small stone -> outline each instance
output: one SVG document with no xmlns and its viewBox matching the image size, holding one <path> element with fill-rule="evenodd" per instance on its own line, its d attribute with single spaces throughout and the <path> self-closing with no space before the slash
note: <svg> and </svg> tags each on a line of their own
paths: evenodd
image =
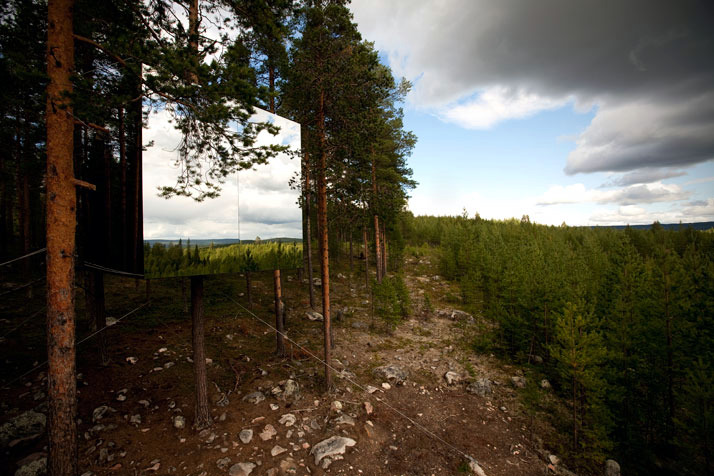
<svg viewBox="0 0 714 476">
<path fill-rule="evenodd" d="M 135 414 L 131 416 L 129 422 L 131 423 L 129 424 L 140 425 L 142 421 L 141 415 L 137 414 Z"/>
<path fill-rule="evenodd" d="M 297 382 L 292 379 L 288 379 L 283 386 L 283 391 L 280 397 L 282 400 L 286 400 L 289 398 L 297 398 L 299 393 L 299 386 Z"/>
<path fill-rule="evenodd" d="M 474 394 L 484 397 L 492 394 L 493 393 L 491 384 L 493 383 L 487 378 L 479 378 L 474 382 L 470 383 L 466 388 L 467 392 Z"/>
<path fill-rule="evenodd" d="M 540 387 L 543 389 L 550 389 L 551 387 L 551 386 L 550 382 L 546 379 L 542 379 L 540 383 Z"/>
<path fill-rule="evenodd" d="M 279 409 L 279 405 L 272 403 L 270 405 L 271 410 L 275 411 Z"/>
<path fill-rule="evenodd" d="M 248 476 L 253 470 L 257 465 L 253 463 L 239 463 L 230 467 L 229 472 L 229 476 Z"/>
<path fill-rule="evenodd" d="M 177 429 L 181 429 L 185 428 L 186 422 L 185 417 L 178 415 L 173 418 L 173 426 Z"/>
<path fill-rule="evenodd" d="M 101 406 L 96 408 L 95 408 L 92 415 L 92 421 L 96 423 L 98 421 L 102 419 L 107 413 L 108 412 L 113 413 L 117 411 L 108 406 L 104 405 Z"/>
<path fill-rule="evenodd" d="M 378 367 L 373 370 L 373 373 L 376 377 L 381 378 L 394 383 L 398 385 L 403 384 L 406 380 L 408 376 L 407 372 L 402 368 L 395 365 L 392 364 Z"/>
<path fill-rule="evenodd" d="M 277 434 L 277 432 L 274 427 L 270 424 L 267 424 L 264 428 L 263 432 L 260 433 L 259 436 L 263 441 L 267 441 Z"/>
<path fill-rule="evenodd" d="M 163 365 L 164 369 L 168 369 L 175 365 L 175 363 L 173 362 L 168 362 Z"/>
<path fill-rule="evenodd" d="M 376 392 L 378 389 L 379 388 L 369 385 L 367 385 L 366 389 L 368 393 L 372 394 Z"/>
<path fill-rule="evenodd" d="M 320 322 L 324 320 L 323 316 L 321 313 L 314 311 L 307 311 L 306 314 L 307 319 L 311 321 L 320 321 Z"/>
<path fill-rule="evenodd" d="M 373 413 L 373 407 L 371 403 L 369 402 L 364 402 L 364 408 L 367 415 L 369 415 Z"/>
<path fill-rule="evenodd" d="M 247 444 L 251 442 L 253 435 L 253 430 L 251 429 L 243 429 L 239 434 L 239 439 L 240 439 L 242 443 Z"/>
<path fill-rule="evenodd" d="M 278 445 L 275 445 L 271 450 L 271 456 L 273 456 L 274 457 L 287 451 L 288 450 Z"/>
<path fill-rule="evenodd" d="M 249 394 L 243 397 L 243 401 L 248 401 L 246 402 L 257 404 L 265 400 L 265 396 L 262 392 L 258 391 Z"/>
<path fill-rule="evenodd" d="M 451 371 L 449 371 L 445 373 L 444 377 L 445 381 L 446 379 L 447 385 L 452 385 L 457 383 L 461 381 L 461 377 L 455 372 Z"/>
<path fill-rule="evenodd" d="M 150 406 L 150 402 L 147 400 L 139 400 L 138 403 L 142 405 L 146 408 L 148 408 Z"/>
<path fill-rule="evenodd" d="M 126 400 L 127 398 L 125 394 L 118 394 L 116 398 L 117 401 L 122 402 Z"/>
<path fill-rule="evenodd" d="M 478 476 L 486 476 L 485 472 L 484 472 L 477 461 L 471 457 L 467 457 L 467 462 L 470 472 Z"/>
<path fill-rule="evenodd" d="M 343 414 L 334 420 L 334 424 L 339 426 L 340 425 L 347 425 L 354 426 L 355 422 L 353 418 L 348 415 L 344 414 Z"/>
<path fill-rule="evenodd" d="M 296 422 L 297 419 L 296 419 L 295 415 L 289 413 L 281 416 L 279 423 L 284 425 L 287 427 L 293 426 Z"/>
<path fill-rule="evenodd" d="M 309 453 L 314 455 L 315 459 L 315 465 L 320 465 L 321 461 L 326 458 L 330 458 L 334 459 L 335 456 L 345 454 L 346 448 L 356 445 L 356 441 L 350 438 L 337 436 L 333 436 L 316 444 Z"/>
<path fill-rule="evenodd" d="M 138 362 L 138 358 L 133 356 L 128 356 L 130 357 L 126 357 L 125 361 L 133 365 L 137 363 Z"/>
<path fill-rule="evenodd" d="M 331 411 L 339 412 L 342 410 L 343 406 L 341 402 L 336 400 L 331 403 L 330 408 Z"/>
<path fill-rule="evenodd" d="M 525 388 L 526 386 L 526 381 L 525 377 L 516 376 L 512 376 L 514 377 L 511 377 L 511 382 L 514 387 L 519 388 Z"/>
<path fill-rule="evenodd" d="M 218 459 L 216 462 L 217 467 L 222 470 L 225 470 L 230 465 L 231 461 L 232 460 L 228 457 L 223 457 L 225 458 Z"/>
<path fill-rule="evenodd" d="M 552 454 L 551 453 L 548 457 L 548 459 L 552 465 L 558 465 L 560 461 L 560 460 L 556 455 Z"/>
<path fill-rule="evenodd" d="M 391 385 L 389 383 L 385 382 L 381 384 L 381 385 L 383 389 L 387 390 L 391 389 Z"/>
</svg>

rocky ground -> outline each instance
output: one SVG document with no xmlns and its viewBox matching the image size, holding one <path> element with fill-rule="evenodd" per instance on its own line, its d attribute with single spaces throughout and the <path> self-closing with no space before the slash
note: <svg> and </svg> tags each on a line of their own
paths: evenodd
<svg viewBox="0 0 714 476">
<path fill-rule="evenodd" d="M 334 389 L 324 393 L 321 341 L 321 316 L 311 313 L 295 276 L 285 277 L 289 341 L 285 358 L 274 356 L 275 335 L 267 326 L 221 296 L 207 297 L 207 361 L 214 426 L 200 431 L 193 428 L 193 386 L 189 318 L 128 326 L 123 320 L 108 332 L 112 362 L 108 367 L 92 366 L 92 349 L 81 354 L 79 388 L 80 469 L 84 475 L 163 474 L 197 476 L 361 474 L 370 475 L 444 475 L 466 473 L 493 475 L 537 475 L 553 472 L 568 474 L 556 456 L 545 450 L 519 405 L 518 390 L 525 382 L 523 374 L 488 355 L 478 355 L 468 346 L 469 337 L 482 321 L 447 304 L 456 289 L 438 277 L 428 258 L 409 258 L 406 277 L 415 314 L 403 322 L 390 335 L 373 319 L 366 289 L 356 272 L 351 279 L 339 272 L 333 279 L 333 303 L 341 318 L 335 322 Z M 41 369 L 0 392 L 2 415 L 0 419 L 1 474 L 40 475 L 45 455 L 45 374 Z M 256 317 L 271 322 L 270 278 L 255 278 Z M 162 283 L 151 290 L 156 294 L 178 292 L 175 284 Z M 433 309 L 425 308 L 425 294 L 433 304 Z M 233 289 L 237 298 L 245 305 L 244 298 Z"/>
</svg>

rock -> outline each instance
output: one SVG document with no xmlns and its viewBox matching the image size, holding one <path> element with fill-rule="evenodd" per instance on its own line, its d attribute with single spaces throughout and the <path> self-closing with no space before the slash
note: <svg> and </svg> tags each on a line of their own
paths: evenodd
<svg viewBox="0 0 714 476">
<path fill-rule="evenodd" d="M 348 415 L 344 414 L 343 414 L 336 418 L 333 423 L 338 426 L 341 425 L 347 425 L 354 426 L 355 422 L 353 418 Z"/>
<path fill-rule="evenodd" d="M 133 356 L 128 356 L 130 357 L 126 357 L 125 361 L 133 365 L 137 363 L 138 362 L 138 358 Z"/>
<path fill-rule="evenodd" d="M 273 411 L 277 411 L 279 409 L 279 405 L 277 404 L 275 404 L 271 403 L 270 405 L 270 409 Z"/>
<path fill-rule="evenodd" d="M 275 445 L 271 450 L 271 456 L 273 456 L 274 457 L 287 451 L 287 449 L 282 447 L 278 445 Z"/>
<path fill-rule="evenodd" d="M 357 329 L 368 329 L 369 327 L 370 326 L 366 323 L 361 321 L 355 321 L 350 324 L 352 328 Z"/>
<path fill-rule="evenodd" d="M 319 287 L 322 285 L 322 282 L 320 278 L 313 278 L 313 285 Z"/>
<path fill-rule="evenodd" d="M 375 393 L 377 390 L 378 392 L 378 388 L 370 385 L 367 385 L 366 387 L 366 391 L 371 394 Z"/>
<path fill-rule="evenodd" d="M 340 412 L 343 408 L 343 406 L 341 402 L 337 400 L 336 400 L 332 402 L 330 406 L 330 410 L 336 412 Z"/>
<path fill-rule="evenodd" d="M 322 314 L 318 312 L 314 311 L 307 311 L 306 313 L 306 317 L 311 321 L 323 321 L 324 319 Z"/>
<path fill-rule="evenodd" d="M 467 392 L 474 394 L 484 397 L 492 394 L 492 390 L 491 381 L 487 378 L 479 378 L 474 382 L 470 383 L 466 388 Z"/>
<path fill-rule="evenodd" d="M 462 380 L 461 379 L 460 375 L 455 372 L 451 371 L 449 371 L 445 373 L 444 377 L 445 381 L 446 379 L 447 385 L 452 385 L 460 382 Z"/>
<path fill-rule="evenodd" d="M 435 314 L 439 317 L 457 321 L 464 320 L 468 322 L 474 322 L 473 316 L 465 312 L 460 310 L 448 309 L 435 310 Z"/>
<path fill-rule="evenodd" d="M 280 474 L 286 475 L 287 474 L 296 474 L 299 468 L 298 464 L 291 458 L 287 458 L 284 460 L 282 460 L 279 466 L 280 470 Z"/>
<path fill-rule="evenodd" d="M 285 414 L 280 417 L 279 423 L 285 425 L 286 427 L 290 427 L 296 423 L 296 419 L 295 415 L 291 414 Z"/>
<path fill-rule="evenodd" d="M 476 474 L 478 476 L 486 476 L 486 474 L 477 461 L 471 457 L 468 457 L 467 461 L 468 467 L 470 471 L 472 474 Z"/>
<path fill-rule="evenodd" d="M 548 457 L 549 462 L 554 465 L 558 465 L 560 461 L 560 460 L 556 455 L 552 454 L 551 453 Z"/>
<path fill-rule="evenodd" d="M 373 407 L 371 403 L 369 402 L 364 402 L 364 408 L 367 415 L 369 415 L 373 413 Z"/>
<path fill-rule="evenodd" d="M 142 415 L 136 414 L 135 414 L 131 416 L 129 422 L 131 423 L 129 424 L 140 425 L 142 421 L 141 416 Z"/>
<path fill-rule="evenodd" d="M 546 379 L 542 379 L 540 383 L 540 387 L 543 389 L 550 389 L 551 387 L 551 386 L 550 382 Z"/>
<path fill-rule="evenodd" d="M 525 377 L 518 376 L 515 376 L 511 377 L 511 382 L 514 387 L 519 388 L 525 388 L 526 386 L 526 381 Z"/>
<path fill-rule="evenodd" d="M 280 397 L 283 401 L 291 398 L 296 399 L 299 397 L 299 386 L 297 382 L 292 379 L 288 379 L 283 386 L 282 393 Z"/>
<path fill-rule="evenodd" d="M 533 358 L 534 363 L 537 364 L 541 364 L 543 363 L 543 359 L 542 357 L 538 355 L 534 355 Z"/>
<path fill-rule="evenodd" d="M 260 433 L 259 436 L 263 441 L 267 441 L 277 434 L 277 432 L 274 427 L 270 424 L 267 424 L 264 428 L 263 432 Z"/>
<path fill-rule="evenodd" d="M 33 439 L 42 435 L 45 430 L 47 419 L 44 414 L 30 410 L 19 415 L 0 426 L 0 447 L 6 447 L 12 443 L 19 440 L 26 440 Z"/>
<path fill-rule="evenodd" d="M 119 394 L 116 396 L 116 400 L 120 402 L 121 402 L 125 401 L 127 397 L 126 396 L 125 394 Z"/>
<path fill-rule="evenodd" d="M 229 476 L 248 476 L 253 470 L 257 465 L 253 463 L 239 463 L 230 467 L 229 472 Z"/>
<path fill-rule="evenodd" d="M 108 327 L 116 325 L 118 321 L 117 318 L 116 318 L 108 316 L 106 318 L 106 327 Z"/>
<path fill-rule="evenodd" d="M 262 392 L 258 391 L 248 394 L 243 397 L 243 401 L 248 401 L 246 402 L 257 404 L 265 400 L 265 396 Z"/>
<path fill-rule="evenodd" d="M 356 445 L 356 441 L 350 438 L 337 436 L 333 436 L 316 444 L 309 453 L 315 456 L 315 465 L 320 465 L 320 462 L 325 458 L 332 458 L 337 455 L 341 455 L 345 453 L 347 447 L 351 447 Z"/>
<path fill-rule="evenodd" d="M 96 423 L 97 422 L 103 418 L 107 413 L 108 412 L 113 413 L 117 411 L 109 406 L 103 405 L 102 406 L 95 408 L 92 415 L 92 421 Z"/>
<path fill-rule="evenodd" d="M 177 429 L 181 429 L 185 428 L 186 422 L 185 417 L 178 415 L 173 418 L 173 426 Z"/>
<path fill-rule="evenodd" d="M 406 380 L 408 376 L 407 372 L 400 367 L 393 364 L 382 366 L 374 369 L 373 374 L 377 377 L 387 380 L 396 384 L 403 384 Z"/>
<path fill-rule="evenodd" d="M 222 470 L 225 470 L 230 465 L 231 461 L 230 457 L 226 457 L 224 458 L 218 459 L 216 462 L 217 467 Z"/>
<path fill-rule="evenodd" d="M 605 462 L 605 476 L 620 476 L 620 466 L 615 460 L 609 459 Z"/>
<path fill-rule="evenodd" d="M 243 444 L 249 444 L 251 441 L 253 437 L 253 430 L 251 429 L 243 429 L 239 434 L 239 438 Z"/>
<path fill-rule="evenodd" d="M 43 476 L 47 474 L 47 459 L 48 458 L 44 457 L 31 462 L 22 466 L 15 472 L 15 476 Z"/>
<path fill-rule="evenodd" d="M 337 276 L 338 279 L 346 279 L 346 276 L 344 274 L 340 273 L 338 273 Z"/>
</svg>

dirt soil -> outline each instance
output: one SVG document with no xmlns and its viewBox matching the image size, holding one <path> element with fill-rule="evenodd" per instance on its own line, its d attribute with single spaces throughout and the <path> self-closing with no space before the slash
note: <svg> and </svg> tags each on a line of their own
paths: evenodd
<svg viewBox="0 0 714 476">
<path fill-rule="evenodd" d="M 255 317 L 230 300 L 229 295 L 245 307 L 244 282 L 239 278 L 209 278 L 206 283 L 206 353 L 214 426 L 202 432 L 192 428 L 194 408 L 190 318 L 185 308 L 187 298 L 179 280 L 152 281 L 152 304 L 111 327 L 107 332 L 112 363 L 106 367 L 96 366 L 96 352 L 91 341 L 79 350 L 79 455 L 81 475 L 109 475 L 170 474 L 192 476 L 227 475 L 237 463 L 255 463 L 251 475 L 282 474 L 447 475 L 468 473 L 464 454 L 475 458 L 487 475 L 543 475 L 548 468 L 537 452 L 510 378 L 518 373 L 490 355 L 477 355 L 468 344 L 474 323 L 469 318 L 452 319 L 437 311 L 450 308 L 446 298 L 458 290 L 438 277 L 427 258 L 410 258 L 405 268 L 415 313 L 389 334 L 372 318 L 369 297 L 358 263 L 351 275 L 346 264 L 332 276 L 333 316 L 341 309 L 342 319 L 334 323 L 334 389 L 324 392 L 323 365 L 315 357 L 322 357 L 322 323 L 307 319 L 306 286 L 292 273 L 283 273 L 288 312 L 286 328 L 293 342 L 287 345 L 287 357 L 275 356 L 275 333 L 265 324 L 273 322 L 271 274 L 256 273 L 253 283 Z M 26 410 L 43 406 L 46 379 L 43 367 L 0 392 L 0 424 Z M 4 383 L 43 360 L 41 324 L 34 334 L 18 332 L 3 344 Z M 108 312 L 118 317 L 142 300 L 143 286 L 136 288 L 133 280 L 110 278 L 107 285 Z M 331 436 L 349 437 L 357 443 L 325 468 L 315 463 L 312 447 Z M 46 442 L 41 439 L 19 445 L 1 455 L 0 474 L 14 474 L 19 460 L 33 453 L 46 451 Z M 388 364 L 398 365 L 409 374 L 404 384 L 388 383 L 374 374 L 374 368 Z M 467 384 L 479 378 L 491 379 L 493 393 L 484 397 L 467 392 Z M 295 397 L 283 398 L 279 392 L 288 378 L 298 383 L 299 391 Z M 244 402 L 243 397 L 259 390 L 266 398 L 258 403 Z M 253 429 L 253 439 L 245 445 L 238 436 L 243 429 Z M 259 435 L 270 424 L 277 433 L 264 442 Z M 455 372 L 461 381 L 448 385 L 444 377 L 447 371 Z M 427 293 L 435 310 L 428 313 L 422 304 Z M 103 405 L 110 407 L 99 420 L 92 415 Z M 185 428 L 175 428 L 176 417 L 185 417 Z M 34 339 L 31 345 L 23 344 L 23 338 Z M 81 318 L 81 291 L 77 293 Z M 4 327 L 15 327 L 9 318 Z"/>
</svg>

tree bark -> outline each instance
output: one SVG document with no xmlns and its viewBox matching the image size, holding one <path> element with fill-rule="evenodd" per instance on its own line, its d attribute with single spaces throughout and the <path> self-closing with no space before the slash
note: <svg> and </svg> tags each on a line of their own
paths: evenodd
<svg viewBox="0 0 714 476">
<path fill-rule="evenodd" d="M 376 212 L 374 215 L 375 243 L 375 256 L 376 278 L 378 283 L 381 283 L 382 279 L 382 266 L 380 238 L 380 231 L 378 214 Z M 372 166 L 372 181 L 373 193 L 371 207 L 376 210 L 377 185 L 376 180 L 376 162 L 373 157 Z"/>
<path fill-rule="evenodd" d="M 192 325 L 192 336 L 195 390 L 195 428 L 200 429 L 210 426 L 212 422 L 208 401 L 207 388 L 206 363 L 204 348 L 204 319 L 203 296 L 203 276 L 191 276 L 191 303 Z"/>
<path fill-rule="evenodd" d="M 388 261 L 387 256 L 386 228 L 383 220 L 382 223 L 381 237 L 382 251 L 382 268 L 383 266 L 382 275 L 386 277 L 387 271 L 387 265 Z"/>
<path fill-rule="evenodd" d="M 324 104 L 324 89 L 320 94 L 320 102 L 318 122 L 318 127 L 320 143 L 320 163 L 318 173 L 318 216 L 319 242 L 321 263 L 322 297 L 324 341 L 325 383 L 328 391 L 332 387 L 331 362 L 330 302 L 329 285 L 329 254 L 327 216 L 326 166 L 327 159 Z"/>
<path fill-rule="evenodd" d="M 120 170 L 120 192 L 121 208 L 120 212 L 121 216 L 121 235 L 120 239 L 121 245 L 121 262 L 123 271 L 127 269 L 127 247 L 129 246 L 127 221 L 127 170 L 126 143 L 124 119 L 124 108 L 120 106 L 118 110 L 119 142 Z"/>
<path fill-rule="evenodd" d="M 365 226 L 363 229 L 363 246 L 364 250 L 365 270 L 365 284 L 368 289 L 369 287 L 369 281 L 368 258 L 368 238 L 367 229 Z"/>
<path fill-rule="evenodd" d="M 74 263 L 76 214 L 76 195 L 73 183 L 73 130 L 72 105 L 70 99 L 72 91 L 71 75 L 74 68 L 73 21 L 73 0 L 48 0 L 48 36 L 46 53 L 48 78 L 46 112 L 47 141 L 46 145 L 47 155 L 46 189 L 47 197 L 47 328 L 48 374 L 48 445 L 49 449 L 48 472 L 54 476 L 74 476 L 78 474 L 77 455 L 77 415 L 75 351 Z"/>
<path fill-rule="evenodd" d="M 307 257 L 309 296 L 311 309 L 315 309 L 315 296 L 313 278 L 312 247 L 311 218 L 311 204 L 310 179 L 311 181 L 310 172 L 311 170 L 308 151 L 306 148 L 305 157 L 305 195 L 306 217 L 306 230 L 305 243 L 307 247 Z"/>
<path fill-rule="evenodd" d="M 281 292 L 281 275 L 280 270 L 273 270 L 274 283 L 275 303 L 276 335 L 277 345 L 276 354 L 281 357 L 285 355 L 285 348 L 283 335 L 284 329 L 282 312 L 283 314 L 283 306 Z"/>
</svg>

